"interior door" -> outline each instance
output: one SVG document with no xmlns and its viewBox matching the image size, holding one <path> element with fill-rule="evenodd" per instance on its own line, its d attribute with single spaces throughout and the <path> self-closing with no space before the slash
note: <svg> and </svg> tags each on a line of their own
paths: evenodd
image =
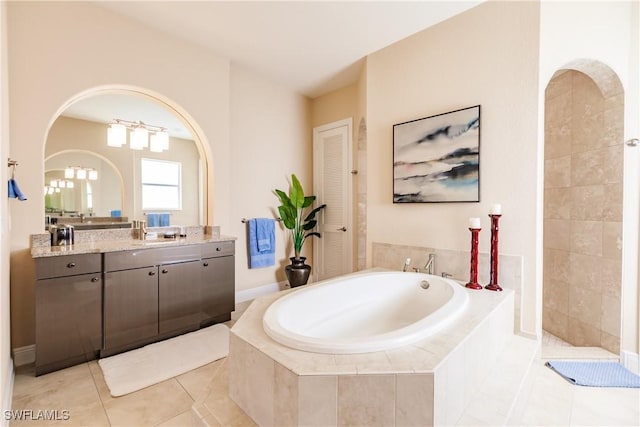
<svg viewBox="0 0 640 427">
<path fill-rule="evenodd" d="M 350 118 L 314 128 L 314 193 L 317 197 L 318 204 L 326 203 L 327 207 L 320 212 L 318 229 L 321 234 L 322 238 L 314 238 L 314 275 L 317 281 L 353 272 L 352 187 L 352 119 Z"/>
</svg>

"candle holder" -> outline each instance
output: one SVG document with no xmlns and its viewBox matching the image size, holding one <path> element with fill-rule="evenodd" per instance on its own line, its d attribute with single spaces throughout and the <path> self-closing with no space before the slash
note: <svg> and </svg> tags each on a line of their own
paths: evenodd
<svg viewBox="0 0 640 427">
<path fill-rule="evenodd" d="M 478 282 L 478 236 L 481 229 L 479 228 L 469 228 L 471 235 L 471 247 L 470 270 L 470 278 L 469 282 L 464 286 L 471 289 L 482 289 L 483 287 Z"/>
<path fill-rule="evenodd" d="M 498 242 L 499 228 L 498 223 L 501 216 L 500 214 L 489 214 L 491 221 L 491 248 L 490 277 L 490 283 L 484 288 L 493 291 L 501 291 L 503 290 L 498 283 Z"/>
</svg>

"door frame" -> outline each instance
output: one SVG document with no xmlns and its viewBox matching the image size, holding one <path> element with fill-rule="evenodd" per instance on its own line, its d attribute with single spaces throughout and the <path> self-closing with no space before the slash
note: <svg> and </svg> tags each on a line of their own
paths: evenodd
<svg viewBox="0 0 640 427">
<path fill-rule="evenodd" d="M 354 240 L 355 223 L 353 215 L 354 192 L 353 178 L 354 174 L 353 155 L 353 118 L 351 117 L 318 126 L 313 128 L 313 186 L 314 194 L 318 194 L 319 190 L 318 185 L 322 180 L 320 168 L 317 163 L 319 157 L 318 153 L 319 147 L 319 133 L 345 126 L 347 127 L 347 170 L 343 171 L 346 177 L 347 187 L 345 196 L 346 200 L 343 200 L 346 212 L 347 222 L 345 225 L 348 229 L 346 235 L 348 252 L 350 272 L 354 272 Z M 313 245 L 314 255 L 314 264 L 313 271 L 314 277 L 318 277 L 319 268 L 320 252 L 318 249 L 319 244 L 318 239 L 314 239 Z"/>
</svg>

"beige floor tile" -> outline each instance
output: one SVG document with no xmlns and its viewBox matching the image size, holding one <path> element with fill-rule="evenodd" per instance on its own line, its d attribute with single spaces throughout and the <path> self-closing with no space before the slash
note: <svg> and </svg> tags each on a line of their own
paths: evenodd
<svg viewBox="0 0 640 427">
<path fill-rule="evenodd" d="M 16 411 L 23 411 L 22 416 L 28 418 L 22 421 L 14 421 L 10 425 L 89 425 L 93 426 L 110 425 L 89 370 L 87 364 L 82 364 L 70 368 L 41 376 L 35 377 L 33 370 L 17 373 L 14 382 L 12 409 Z M 53 421 L 44 418 L 53 417 Z"/>
<path fill-rule="evenodd" d="M 206 426 L 198 415 L 191 410 L 188 410 L 162 423 L 157 425 L 157 427 L 202 427 Z"/>
<path fill-rule="evenodd" d="M 216 373 L 223 363 L 224 359 L 221 359 L 198 368 L 176 377 L 179 382 L 189 394 L 194 401 L 198 401 L 203 399 L 207 396 L 212 380 Z"/>
<path fill-rule="evenodd" d="M 24 413 L 29 419 L 25 419 L 21 421 L 11 421 L 10 426 L 109 426 L 110 424 L 103 406 L 99 401 L 84 406 L 70 407 L 64 410 L 58 410 L 53 419 L 44 419 L 42 414 L 39 420 L 34 412 L 32 416 Z"/>
<path fill-rule="evenodd" d="M 203 426 L 210 427 L 222 427 L 218 420 L 214 417 L 204 404 L 205 403 L 197 402 L 193 404 L 192 410 L 200 419 Z"/>
<path fill-rule="evenodd" d="M 112 426 L 152 426 L 166 421 L 192 408 L 193 400 L 174 378 L 163 382 L 124 396 L 113 398 L 103 403 Z"/>
</svg>

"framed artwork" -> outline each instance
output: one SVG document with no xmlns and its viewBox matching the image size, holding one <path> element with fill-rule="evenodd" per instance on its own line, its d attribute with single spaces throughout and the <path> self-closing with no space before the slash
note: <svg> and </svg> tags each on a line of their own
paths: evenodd
<svg viewBox="0 0 640 427">
<path fill-rule="evenodd" d="M 480 202 L 479 184 L 480 114 L 480 105 L 393 125 L 393 203 L 475 202 Z"/>
</svg>

